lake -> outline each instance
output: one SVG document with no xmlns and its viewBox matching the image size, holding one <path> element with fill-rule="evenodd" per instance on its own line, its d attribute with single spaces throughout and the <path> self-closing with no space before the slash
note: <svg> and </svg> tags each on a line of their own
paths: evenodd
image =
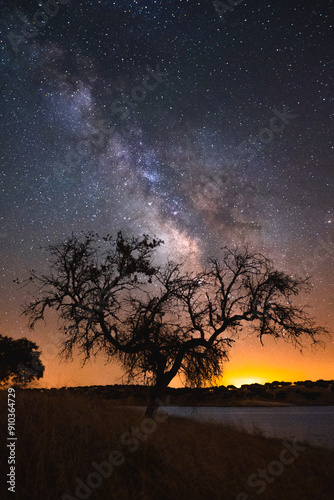
<svg viewBox="0 0 334 500">
<path fill-rule="evenodd" d="M 185 407 L 181 407 L 171 406 L 163 408 L 169 415 L 195 419 L 200 421 L 209 422 L 218 422 L 231 424 L 243 428 L 247 431 L 252 433 L 259 429 L 266 437 L 276 437 L 282 439 L 296 440 L 309 443 L 311 445 L 319 446 L 334 449 L 334 406 L 292 407 Z"/>
</svg>

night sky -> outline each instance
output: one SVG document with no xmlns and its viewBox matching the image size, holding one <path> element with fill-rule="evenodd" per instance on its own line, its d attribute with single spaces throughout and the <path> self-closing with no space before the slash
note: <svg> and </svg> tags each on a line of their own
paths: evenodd
<svg viewBox="0 0 334 500">
<path fill-rule="evenodd" d="M 40 1 L 0 1 L 1 95 L 1 184 L 0 241 L 1 247 L 0 334 L 17 338 L 25 336 L 39 344 L 46 367 L 44 386 L 104 384 L 119 382 L 120 371 L 104 364 L 103 358 L 81 370 L 79 361 L 58 364 L 59 336 L 54 316 L 30 333 L 20 313 L 28 292 L 13 283 L 14 278 L 27 278 L 30 269 L 47 270 L 46 253 L 39 248 L 68 237 L 72 231 L 89 230 L 115 234 L 121 229 L 126 234 L 158 236 L 164 240 L 163 257 L 186 258 L 191 265 L 203 265 L 208 256 L 217 256 L 222 245 L 250 244 L 251 250 L 263 252 L 283 271 L 312 276 L 313 290 L 305 299 L 311 306 L 309 313 L 334 333 L 334 253 L 333 76 L 333 1 L 239 1 L 233 8 L 223 2 L 184 0 L 93 1 L 61 0 L 56 7 L 48 2 L 43 15 Z M 222 383 L 333 378 L 334 343 L 327 338 L 325 349 L 299 351 L 280 342 L 267 341 L 264 347 L 245 333 L 234 348 Z"/>
</svg>

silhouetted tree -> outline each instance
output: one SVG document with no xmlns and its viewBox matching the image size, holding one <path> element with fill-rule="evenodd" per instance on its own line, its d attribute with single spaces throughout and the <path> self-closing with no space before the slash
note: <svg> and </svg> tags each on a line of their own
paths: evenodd
<svg viewBox="0 0 334 500">
<path fill-rule="evenodd" d="M 12 384 L 24 386 L 33 381 L 40 379 L 43 375 L 45 369 L 40 359 L 39 360 L 40 353 L 36 344 L 25 338 L 15 340 L 10 337 L 0 335 L 0 386 L 3 387 Z"/>
<path fill-rule="evenodd" d="M 281 400 L 285 400 L 287 397 L 287 391 L 285 390 L 282 390 L 278 391 L 275 395 L 276 399 Z"/>
<path fill-rule="evenodd" d="M 301 337 L 309 337 L 315 343 L 319 334 L 328 332 L 323 328 L 317 327 L 301 308 L 292 304 L 293 298 L 308 285 L 307 280 L 296 279 L 274 269 L 271 262 L 260 254 L 250 253 L 247 248 L 234 251 L 224 248 L 220 260 L 210 259 L 207 268 L 200 272 L 187 272 L 183 264 L 169 262 L 161 268 L 153 265 L 153 251 L 161 244 L 161 240 L 151 240 L 147 237 L 127 239 L 120 232 L 115 240 L 109 236 L 100 240 L 97 235 L 88 234 L 82 239 L 72 236 L 68 241 L 49 247 L 53 260 L 48 274 L 31 273 L 30 280 L 37 285 L 38 292 L 35 300 L 26 306 L 25 313 L 30 319 L 30 327 L 43 318 L 47 307 L 57 310 L 63 323 L 61 328 L 64 335 L 63 354 L 71 357 L 75 346 L 84 356 L 84 363 L 93 354 L 103 352 L 112 360 L 120 362 L 125 369 L 129 380 L 139 379 L 152 385 L 151 398 L 147 414 L 155 415 L 159 399 L 163 396 L 169 384 L 177 374 L 182 374 L 188 385 L 198 387 L 221 376 L 223 361 L 228 358 L 228 350 L 236 339 L 236 335 L 246 324 L 251 325 L 262 343 L 265 336 L 280 338 L 301 346 Z"/>
<path fill-rule="evenodd" d="M 328 388 L 328 387 L 331 383 L 331 381 L 321 379 L 317 380 L 314 384 L 314 386 L 321 388 Z"/>
</svg>

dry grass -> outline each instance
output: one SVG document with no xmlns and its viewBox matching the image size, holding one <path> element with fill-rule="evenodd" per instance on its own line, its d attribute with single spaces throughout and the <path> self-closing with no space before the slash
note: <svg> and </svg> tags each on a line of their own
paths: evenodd
<svg viewBox="0 0 334 500">
<path fill-rule="evenodd" d="M 20 391 L 17 395 L 17 451 L 16 494 L 8 493 L 5 478 L 8 467 L 6 462 L 5 439 L 2 440 L 1 463 L 2 479 L 0 487 L 0 497 L 23 500 L 49 500 L 60 499 L 64 493 L 71 495 L 63 499 L 76 498 L 76 477 L 86 481 L 88 475 L 94 471 L 92 464 L 108 460 L 110 452 L 116 449 L 121 451 L 124 457 L 124 464 L 115 467 L 110 477 L 102 480 L 102 484 L 85 498 L 104 500 L 116 499 L 123 500 L 200 500 L 213 499 L 236 500 L 240 491 L 248 492 L 249 499 L 272 500 L 334 500 L 334 452 L 309 447 L 290 465 L 284 465 L 284 471 L 259 495 L 255 492 L 259 489 L 247 485 L 247 479 L 260 468 L 267 468 L 270 463 L 278 458 L 284 444 L 280 440 L 266 439 L 261 436 L 252 436 L 229 427 L 215 424 L 203 424 L 171 417 L 157 425 L 157 429 L 131 453 L 129 447 L 121 443 L 121 436 L 133 426 L 140 426 L 144 417 L 137 409 L 117 408 L 108 400 L 70 394 L 57 394 Z M 6 391 L 0 391 L 2 435 L 6 435 Z"/>
</svg>

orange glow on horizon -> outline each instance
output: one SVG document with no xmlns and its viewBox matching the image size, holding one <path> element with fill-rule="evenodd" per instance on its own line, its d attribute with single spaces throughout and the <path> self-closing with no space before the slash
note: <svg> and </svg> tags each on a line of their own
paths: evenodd
<svg viewBox="0 0 334 500">
<path fill-rule="evenodd" d="M 292 382 L 307 380 L 315 381 L 320 379 L 329 380 L 334 379 L 334 342 L 327 338 L 325 348 L 318 348 L 312 351 L 309 345 L 301 352 L 290 344 L 272 339 L 265 339 L 265 345 L 261 346 L 258 339 L 243 333 L 237 340 L 231 349 L 229 355 L 230 361 L 225 363 L 223 369 L 223 376 L 215 385 L 232 385 L 239 386 L 245 384 L 258 383 L 263 384 L 267 382 L 279 381 Z M 35 387 L 46 388 L 52 388 L 99 385 L 108 385 L 121 384 L 127 381 L 122 378 L 123 372 L 120 366 L 114 363 L 106 363 L 106 359 L 101 353 L 82 367 L 82 357 L 74 355 L 73 362 L 67 362 L 59 358 L 62 338 L 57 332 L 57 326 L 55 321 L 49 321 L 47 326 L 40 324 L 34 332 L 27 331 L 21 318 L 22 324 L 22 332 L 19 338 L 24 336 L 33 341 L 38 345 L 41 352 L 41 359 L 46 368 L 43 378 L 34 384 Z M 169 386 L 174 387 L 183 387 L 182 380 L 176 376 Z M 18 329 L 13 321 L 13 332 L 6 328 L 6 334 L 14 336 L 14 331 Z M 334 332 L 334 327 L 330 330 Z"/>
<path fill-rule="evenodd" d="M 280 381 L 291 382 L 324 379 L 329 380 L 334 379 L 333 365 L 330 361 L 325 364 L 322 359 L 318 364 L 316 358 L 310 363 L 310 357 L 301 357 L 302 361 L 298 363 L 293 363 L 288 367 L 282 363 L 284 356 L 277 355 L 275 364 L 268 364 L 264 354 L 260 352 L 253 365 L 243 358 L 233 359 L 226 365 L 223 377 L 214 385 L 232 385 L 239 387 L 244 384 L 258 383 L 263 385 L 267 382 Z M 120 367 L 114 364 L 105 364 L 103 359 L 96 359 L 89 362 L 83 368 L 80 358 L 76 358 L 71 362 L 65 362 L 55 358 L 43 361 L 46 367 L 44 377 L 34 386 L 43 388 L 100 385 L 109 385 L 126 383 L 122 378 L 122 371 Z M 173 387 L 183 387 L 182 380 L 177 376 L 169 386 Z M 294 351 L 291 356 L 291 360 L 297 356 Z"/>
</svg>

